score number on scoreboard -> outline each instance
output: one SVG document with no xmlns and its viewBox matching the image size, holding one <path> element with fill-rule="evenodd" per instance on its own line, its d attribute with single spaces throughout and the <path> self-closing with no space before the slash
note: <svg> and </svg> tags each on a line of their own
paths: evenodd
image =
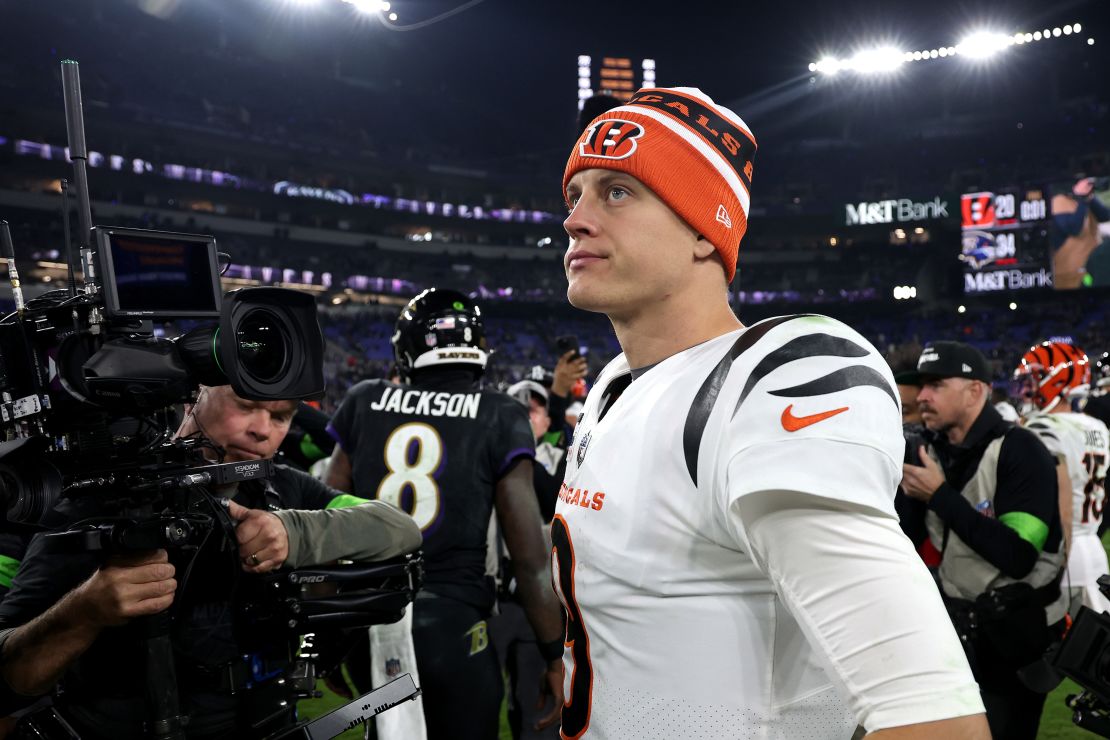
<svg viewBox="0 0 1110 740">
<path fill-rule="evenodd" d="M 964 285 L 966 293 L 975 293 L 1052 287 L 1052 273 L 1049 264 L 1047 205 L 1043 188 L 997 192 L 977 192 L 961 196 L 961 260 L 964 265 Z"/>
</svg>

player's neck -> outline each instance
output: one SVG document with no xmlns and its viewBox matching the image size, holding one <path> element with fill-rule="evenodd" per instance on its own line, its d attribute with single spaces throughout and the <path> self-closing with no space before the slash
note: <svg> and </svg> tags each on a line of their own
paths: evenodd
<svg viewBox="0 0 1110 740">
<path fill-rule="evenodd" d="M 703 301 L 660 302 L 632 315 L 619 317 L 610 316 L 616 336 L 631 368 L 642 368 L 658 363 L 677 353 L 743 327 L 726 301 Z"/>
<path fill-rule="evenodd" d="M 436 390 L 468 390 L 477 386 L 478 379 L 471 369 L 456 367 L 449 367 L 431 368 L 421 371 L 416 371 L 408 384 L 417 388 Z"/>
</svg>

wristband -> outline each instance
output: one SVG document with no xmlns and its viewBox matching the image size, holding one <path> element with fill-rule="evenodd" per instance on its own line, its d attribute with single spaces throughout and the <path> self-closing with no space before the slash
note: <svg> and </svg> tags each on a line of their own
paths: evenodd
<svg viewBox="0 0 1110 740">
<path fill-rule="evenodd" d="M 558 638 L 548 642 L 537 642 L 537 646 L 541 655 L 545 661 L 549 663 L 562 658 L 564 651 L 564 638 Z"/>
</svg>

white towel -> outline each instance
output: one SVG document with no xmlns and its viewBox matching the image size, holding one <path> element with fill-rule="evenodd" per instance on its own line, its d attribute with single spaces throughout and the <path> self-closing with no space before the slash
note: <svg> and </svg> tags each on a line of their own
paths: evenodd
<svg viewBox="0 0 1110 740">
<path fill-rule="evenodd" d="M 418 687 L 421 683 L 417 669 L 416 659 L 412 636 L 412 603 L 406 609 L 402 619 L 392 624 L 372 625 L 369 630 L 373 688 L 377 689 L 405 673 L 410 674 Z M 412 701 L 407 701 L 384 712 L 375 717 L 377 732 L 379 740 L 426 740 L 426 729 L 421 696 Z"/>
</svg>

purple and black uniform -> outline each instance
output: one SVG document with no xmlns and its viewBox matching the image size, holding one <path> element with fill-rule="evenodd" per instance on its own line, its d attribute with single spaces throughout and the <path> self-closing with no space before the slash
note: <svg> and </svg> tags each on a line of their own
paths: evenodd
<svg viewBox="0 0 1110 740">
<path fill-rule="evenodd" d="M 351 388 L 327 429 L 350 458 L 353 494 L 362 498 L 386 500 L 410 513 L 422 529 L 425 564 L 425 591 L 464 602 L 488 614 L 494 602 L 494 591 L 486 572 L 487 538 L 497 482 L 522 458 L 534 459 L 534 440 L 526 409 L 504 393 L 481 389 L 467 381 L 446 378 L 419 385 L 392 384 L 383 380 L 367 380 Z"/>
</svg>

